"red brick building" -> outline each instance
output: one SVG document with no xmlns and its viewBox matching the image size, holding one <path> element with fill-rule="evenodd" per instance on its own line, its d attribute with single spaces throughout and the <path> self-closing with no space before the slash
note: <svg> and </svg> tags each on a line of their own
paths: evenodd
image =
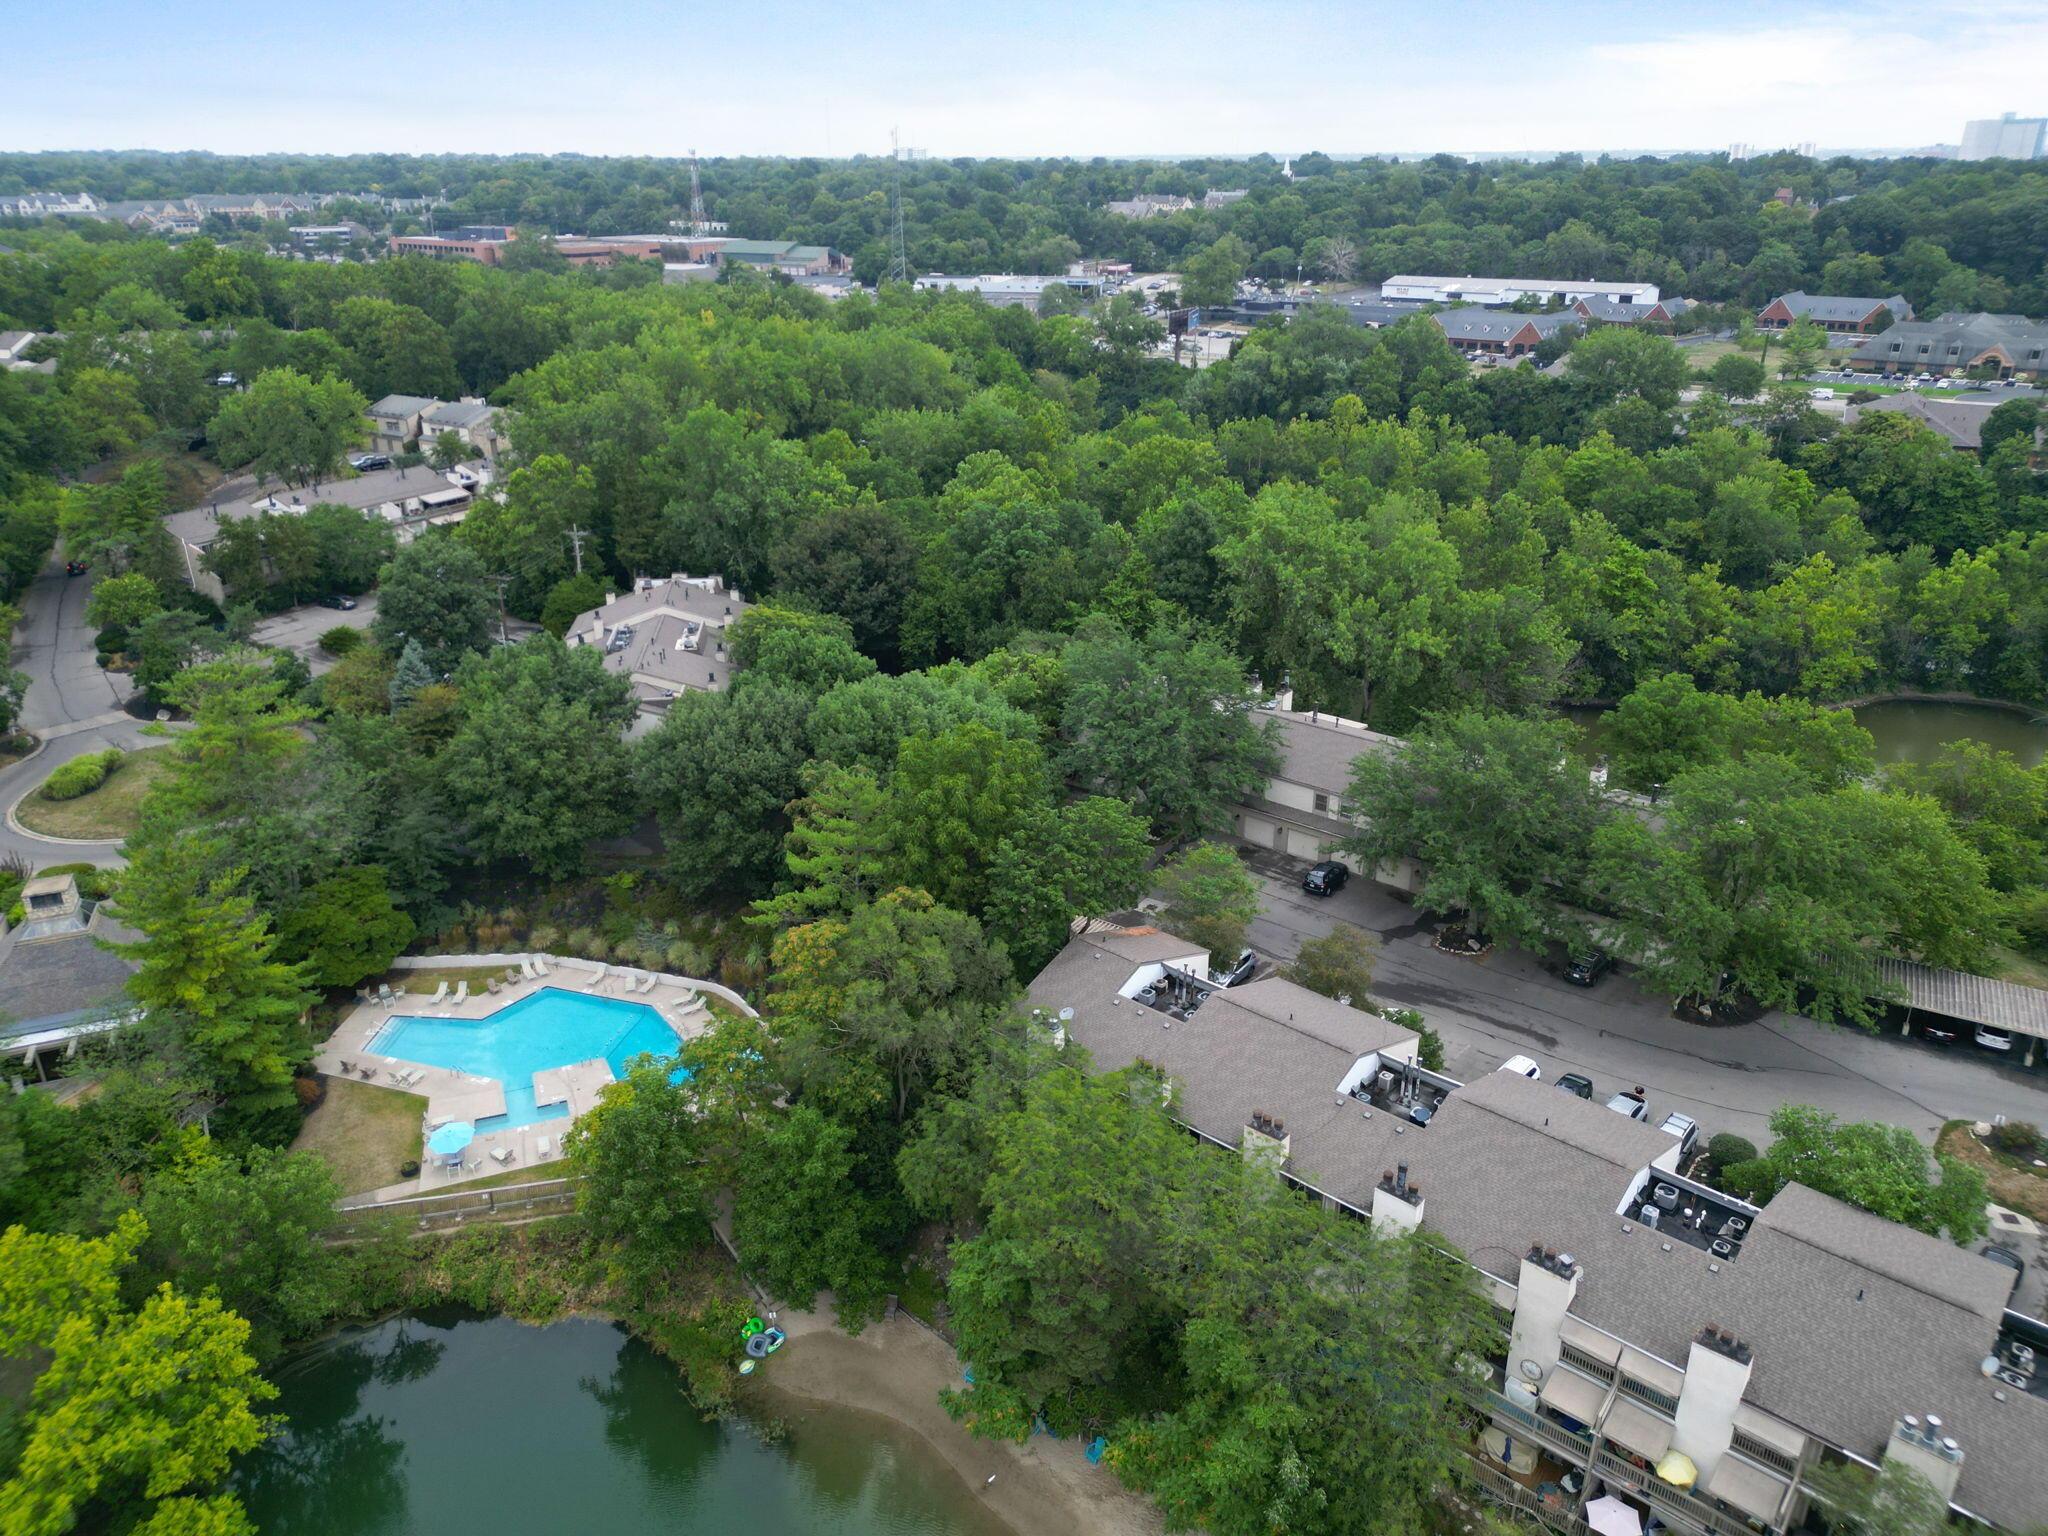
<svg viewBox="0 0 2048 1536">
<path fill-rule="evenodd" d="M 1778 297 L 1757 314 L 1756 323 L 1760 329 L 1783 330 L 1802 318 L 1834 334 L 1873 334 L 1889 322 L 1907 321 L 1914 318 L 1912 307 L 1900 294 L 1888 298 L 1810 295 L 1798 290 Z"/>
<path fill-rule="evenodd" d="M 487 265 L 499 265 L 504 241 L 477 239 L 457 239 L 434 236 L 392 236 L 388 244 L 391 255 L 421 255 L 436 259 L 465 260 Z"/>
</svg>

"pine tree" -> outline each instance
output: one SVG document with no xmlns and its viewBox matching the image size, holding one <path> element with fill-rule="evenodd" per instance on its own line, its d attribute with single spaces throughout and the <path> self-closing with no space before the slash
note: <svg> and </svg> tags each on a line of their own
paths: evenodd
<svg viewBox="0 0 2048 1536">
<path fill-rule="evenodd" d="M 394 711 L 407 705 L 420 691 L 435 681 L 426 660 L 424 650 L 417 638 L 409 638 L 399 656 L 390 687 L 391 702 Z"/>
</svg>

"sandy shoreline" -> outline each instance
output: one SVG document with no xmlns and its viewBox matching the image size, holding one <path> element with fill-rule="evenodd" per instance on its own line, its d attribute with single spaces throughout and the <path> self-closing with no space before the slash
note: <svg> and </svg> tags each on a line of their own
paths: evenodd
<svg viewBox="0 0 2048 1536">
<path fill-rule="evenodd" d="M 940 1389 L 960 1382 L 958 1359 L 943 1340 L 906 1316 L 868 1326 L 857 1338 L 839 1331 L 828 1315 L 783 1309 L 777 1321 L 790 1337 L 761 1376 L 767 1392 L 878 1414 L 920 1436 L 1017 1536 L 1160 1536 L 1164 1522 L 1149 1501 L 1123 1488 L 1113 1472 L 1086 1462 L 1083 1442 L 1036 1436 L 1023 1445 L 976 1439 L 954 1423 L 936 1400 Z"/>
</svg>

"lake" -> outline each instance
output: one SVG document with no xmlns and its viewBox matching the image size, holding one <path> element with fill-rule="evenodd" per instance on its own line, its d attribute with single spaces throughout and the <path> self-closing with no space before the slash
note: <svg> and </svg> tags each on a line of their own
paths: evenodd
<svg viewBox="0 0 2048 1536">
<path fill-rule="evenodd" d="M 236 1486 L 266 1536 L 553 1536 L 566 1532 L 628 1532 L 699 1536 L 1009 1536 L 926 1443 L 871 1414 L 796 1404 L 786 1440 L 770 1445 L 743 1424 L 705 1423 L 688 1399 L 675 1367 L 615 1324 L 575 1319 L 543 1327 L 466 1315 L 404 1317 L 338 1337 L 285 1363 L 274 1375 L 289 1425 L 242 1464 Z"/>
<path fill-rule="evenodd" d="M 1858 722 L 1873 735 L 1878 763 L 1932 761 L 1946 743 L 1967 738 L 2013 754 L 2024 766 L 2039 764 L 2048 752 L 2048 723 L 2039 711 L 2029 714 L 1986 705 L 1918 700 L 1896 700 L 1859 706 L 1852 710 Z M 1571 706 L 1558 712 L 1581 728 L 1587 753 L 1598 754 L 1606 711 Z"/>
</svg>

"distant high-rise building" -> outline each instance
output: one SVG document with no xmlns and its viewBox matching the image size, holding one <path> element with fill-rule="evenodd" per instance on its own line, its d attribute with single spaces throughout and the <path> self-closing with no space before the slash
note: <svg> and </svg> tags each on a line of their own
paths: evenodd
<svg viewBox="0 0 2048 1536">
<path fill-rule="evenodd" d="M 1816 141 L 1802 141 L 1795 146 L 1795 152 L 1801 156 L 1808 159 L 1818 158 L 1818 147 Z"/>
<path fill-rule="evenodd" d="M 2027 160 L 2041 158 L 2048 153 L 2048 118 L 2036 117 L 2023 118 L 2007 112 L 1997 119 L 1971 121 L 1966 124 L 1958 158 L 1963 160 L 2006 159 Z"/>
<path fill-rule="evenodd" d="M 1729 160 L 1734 161 L 1744 161 L 1752 157 L 1754 153 L 1754 146 L 1748 143 L 1739 141 L 1730 144 L 1728 150 Z"/>
</svg>

